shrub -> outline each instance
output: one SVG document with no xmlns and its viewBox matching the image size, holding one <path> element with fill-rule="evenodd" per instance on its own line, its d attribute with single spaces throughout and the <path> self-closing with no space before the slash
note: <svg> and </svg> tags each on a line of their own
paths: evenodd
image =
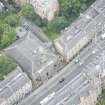
<svg viewBox="0 0 105 105">
<path fill-rule="evenodd" d="M 6 75 L 14 69 L 15 69 L 17 65 L 16 66 L 16 62 L 12 59 L 3 54 L 0 54 L 0 79 L 5 75 Z"/>
</svg>

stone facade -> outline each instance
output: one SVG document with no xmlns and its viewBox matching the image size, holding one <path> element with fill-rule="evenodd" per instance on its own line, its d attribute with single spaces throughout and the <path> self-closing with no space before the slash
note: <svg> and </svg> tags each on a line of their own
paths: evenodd
<svg viewBox="0 0 105 105">
<path fill-rule="evenodd" d="M 57 63 L 59 63 L 59 56 L 53 53 L 51 49 L 48 47 L 47 47 L 46 43 L 44 43 L 30 31 L 24 32 L 21 31 L 21 34 L 23 35 L 19 35 L 20 32 L 16 32 L 18 33 L 17 35 L 19 39 L 14 43 L 12 45 L 5 49 L 5 53 L 17 61 L 17 63 L 24 69 L 22 70 L 28 74 L 28 75 L 33 81 L 35 85 L 35 87 L 39 87 L 41 85 L 45 82 L 49 80 L 55 74 L 60 70 L 59 65 L 61 65 Z M 18 28 L 21 29 L 23 28 Z M 23 34 L 26 33 L 25 35 Z"/>
<path fill-rule="evenodd" d="M 3 81 L 0 82 L 0 105 L 13 105 L 17 103 L 22 99 L 28 94 L 29 94 L 32 89 L 32 85 L 31 81 L 25 73 L 23 73 L 20 67 L 17 67 L 14 71 L 8 74 Z"/>
<path fill-rule="evenodd" d="M 55 14 L 59 9 L 59 5 L 58 0 L 16 0 L 14 1 L 18 4 L 24 5 L 22 4 L 28 3 L 32 4 L 32 5 L 34 8 L 36 13 L 43 19 L 45 18 L 49 20 L 49 21 L 53 19 Z"/>
<path fill-rule="evenodd" d="M 35 9 L 35 11 L 37 14 L 43 18 L 47 18 L 49 21 L 53 19 L 55 14 L 59 9 L 59 5 L 57 0 L 28 0 L 29 3 L 32 4 Z"/>
<path fill-rule="evenodd" d="M 96 80 L 95 78 L 94 85 L 94 90 L 89 91 L 89 95 L 84 97 L 80 97 L 80 104 L 77 105 L 95 105 L 97 101 L 97 97 L 101 94 L 102 90 L 101 85 L 101 80 L 97 78 Z"/>
<path fill-rule="evenodd" d="M 100 33 L 103 33 L 104 30 L 100 27 L 103 27 L 103 23 L 105 22 L 105 16 L 104 18 L 105 12 L 105 8 L 104 10 L 105 5 L 104 3 L 105 1 L 104 0 L 98 1 L 98 0 L 91 6 L 90 7 L 90 8 L 81 15 L 80 16 L 77 20 L 72 23 L 68 28 L 64 28 L 66 29 L 61 33 L 61 36 L 57 39 L 55 41 L 55 46 L 57 51 L 63 56 L 66 61 L 69 61 L 70 60 L 81 50 L 89 43 L 90 43 L 91 39 L 96 36 L 100 36 Z"/>
</svg>

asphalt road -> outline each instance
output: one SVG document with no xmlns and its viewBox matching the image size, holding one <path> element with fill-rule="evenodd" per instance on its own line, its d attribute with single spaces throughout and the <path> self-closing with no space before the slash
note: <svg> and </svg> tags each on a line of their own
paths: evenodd
<svg viewBox="0 0 105 105">
<path fill-rule="evenodd" d="M 22 101 L 22 103 L 18 105 L 40 105 L 40 102 L 46 98 L 47 96 L 57 92 L 65 86 L 68 85 L 69 82 L 75 77 L 81 73 L 81 69 L 79 69 L 79 67 L 81 64 L 82 63 L 93 53 L 94 53 L 95 50 L 92 49 L 96 47 L 97 49 L 96 45 L 92 44 L 89 44 L 86 48 L 85 47 L 83 51 L 81 51 L 81 53 L 79 55 L 80 61 L 81 63 L 76 63 L 76 59 L 78 58 L 73 59 L 64 69 L 57 74 L 51 79 L 35 91 L 28 97 Z M 64 80 L 61 84 L 60 82 L 63 78 Z M 63 91 L 60 92 L 64 93 Z"/>
<path fill-rule="evenodd" d="M 46 84 L 44 85 L 36 91 L 35 92 L 34 94 L 29 97 L 27 101 L 24 102 L 26 103 L 22 102 L 24 103 L 19 105 L 40 105 L 40 101 L 41 101 L 46 97 L 53 92 L 56 92 L 60 90 L 58 89 L 60 89 L 64 86 L 66 86 L 67 82 L 68 84 L 70 80 L 74 77 L 78 75 L 81 71 L 81 70 L 76 71 L 76 66 L 74 67 L 75 71 L 73 70 L 74 71 L 69 70 L 72 68 L 70 66 L 66 67 L 64 71 L 66 72 L 60 72 L 60 74 L 53 78 Z M 63 78 L 64 78 L 64 82 L 60 83 L 59 81 Z"/>
</svg>

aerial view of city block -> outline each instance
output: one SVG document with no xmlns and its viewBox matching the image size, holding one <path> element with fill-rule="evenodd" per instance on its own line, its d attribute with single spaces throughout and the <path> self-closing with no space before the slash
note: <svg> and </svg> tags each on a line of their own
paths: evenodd
<svg viewBox="0 0 105 105">
<path fill-rule="evenodd" d="M 0 0 L 0 105 L 105 105 L 105 0 Z"/>
</svg>

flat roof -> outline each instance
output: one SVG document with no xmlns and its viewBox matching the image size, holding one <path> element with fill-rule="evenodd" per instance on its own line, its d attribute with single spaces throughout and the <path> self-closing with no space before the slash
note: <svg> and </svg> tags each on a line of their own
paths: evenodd
<svg viewBox="0 0 105 105">
<path fill-rule="evenodd" d="M 53 53 L 52 52 L 45 44 L 46 43 L 44 43 L 37 38 L 33 33 L 29 31 L 28 34 L 18 40 L 9 47 L 6 49 L 5 50 L 6 53 L 12 57 L 23 67 L 24 71 L 25 71 L 31 74 L 34 73 L 35 73 L 40 70 L 42 71 L 42 69 L 46 70 L 46 68 L 55 63 L 57 59 L 57 56 Z"/>
<path fill-rule="evenodd" d="M 14 71 L 8 74 L 4 80 L 0 82 L 0 104 L 2 104 L 5 100 L 11 96 L 18 90 L 24 86 L 24 85 L 30 81 L 30 80 L 27 76 L 27 75 L 22 72 L 20 67 L 17 67 Z"/>
</svg>

